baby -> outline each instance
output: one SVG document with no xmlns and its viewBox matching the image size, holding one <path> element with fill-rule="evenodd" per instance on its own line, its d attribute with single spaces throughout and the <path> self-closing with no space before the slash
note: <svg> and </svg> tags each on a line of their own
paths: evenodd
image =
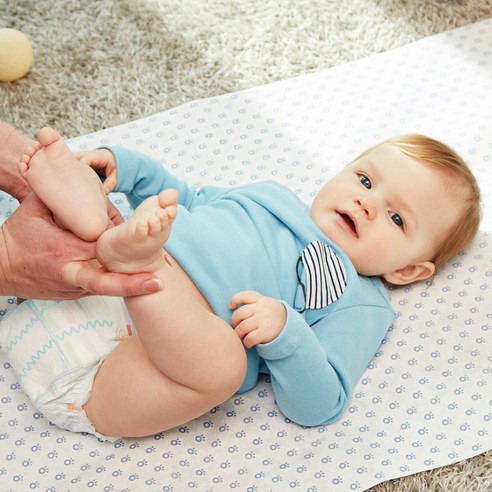
<svg viewBox="0 0 492 492">
<path fill-rule="evenodd" d="M 255 386 L 259 373 L 269 373 L 278 406 L 288 418 L 306 427 L 334 422 L 344 411 L 352 389 L 378 348 L 395 315 L 381 280 L 400 285 L 430 278 L 441 265 L 469 244 L 478 229 L 480 193 L 476 181 L 463 160 L 444 144 L 421 135 L 407 135 L 390 139 L 371 147 L 322 187 L 309 209 L 289 191 L 273 181 L 230 188 L 208 186 L 196 191 L 144 155 L 118 147 L 87 152 L 77 160 L 55 131 L 47 127 L 39 132 L 37 146 L 27 149 L 19 168 L 33 191 L 51 209 L 57 223 L 88 240 L 97 240 L 97 260 L 104 269 L 121 273 L 152 272 L 161 280 L 164 289 L 153 294 L 123 299 L 94 297 L 78 301 L 47 302 L 26 301 L 6 317 L 0 329 L 0 343 L 35 406 L 51 421 L 71 431 L 88 432 L 104 438 L 148 435 L 174 427 L 201 415 L 239 391 L 247 391 Z M 125 192 L 136 210 L 126 223 L 106 230 L 105 192 Z M 100 183 L 91 167 L 106 178 Z"/>
</svg>

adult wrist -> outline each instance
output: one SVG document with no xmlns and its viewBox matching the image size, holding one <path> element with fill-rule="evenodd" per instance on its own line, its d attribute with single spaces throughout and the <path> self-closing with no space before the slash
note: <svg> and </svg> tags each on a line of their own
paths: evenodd
<svg viewBox="0 0 492 492">
<path fill-rule="evenodd" d="M 18 164 L 25 149 L 31 145 L 35 145 L 33 141 L 3 121 L 0 121 L 0 149 L 2 149 L 0 156 L 0 189 L 6 192 L 20 201 L 29 193 L 29 188 L 26 182 L 20 175 L 18 171 Z"/>
<path fill-rule="evenodd" d="M 6 245 L 4 225 L 0 229 L 0 296 L 11 295 L 14 293 L 10 292 L 9 291 L 8 287 L 10 275 L 10 268 L 8 258 L 8 250 Z"/>
</svg>

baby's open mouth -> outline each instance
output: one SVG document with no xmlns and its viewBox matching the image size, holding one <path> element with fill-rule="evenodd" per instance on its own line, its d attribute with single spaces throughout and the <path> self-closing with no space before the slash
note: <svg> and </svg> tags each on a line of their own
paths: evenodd
<svg viewBox="0 0 492 492">
<path fill-rule="evenodd" d="M 340 213 L 340 214 L 341 217 L 344 221 L 353 232 L 356 236 L 357 235 L 357 231 L 356 226 L 354 222 L 350 217 L 350 216 L 344 213 Z"/>
</svg>

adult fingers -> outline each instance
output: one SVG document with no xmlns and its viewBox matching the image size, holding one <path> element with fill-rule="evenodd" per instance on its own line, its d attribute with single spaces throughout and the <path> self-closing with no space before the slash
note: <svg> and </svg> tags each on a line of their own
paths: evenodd
<svg viewBox="0 0 492 492">
<path fill-rule="evenodd" d="M 81 288 L 90 293 L 98 295 L 117 296 L 125 297 L 139 295 L 156 292 L 162 289 L 162 282 L 152 274 L 148 273 L 139 273 L 130 275 L 119 273 L 106 272 L 100 269 L 83 262 L 72 262 L 65 267 L 65 280 L 73 285 Z"/>
</svg>

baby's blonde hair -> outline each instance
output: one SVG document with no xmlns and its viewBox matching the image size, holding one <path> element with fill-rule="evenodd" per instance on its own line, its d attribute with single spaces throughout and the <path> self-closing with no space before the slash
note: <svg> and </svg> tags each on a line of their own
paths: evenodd
<svg viewBox="0 0 492 492">
<path fill-rule="evenodd" d="M 441 238 L 433 249 L 435 257 L 431 258 L 437 269 L 458 253 L 466 248 L 474 238 L 478 231 L 481 218 L 481 202 L 480 191 L 476 179 L 465 161 L 449 146 L 435 139 L 419 134 L 406 134 L 387 139 L 364 151 L 356 160 L 362 157 L 372 150 L 384 144 L 390 144 L 399 148 L 404 154 L 441 173 L 449 179 L 450 188 L 454 188 L 456 197 L 462 201 L 461 211 L 455 223 L 450 229 L 445 237 Z"/>
</svg>

